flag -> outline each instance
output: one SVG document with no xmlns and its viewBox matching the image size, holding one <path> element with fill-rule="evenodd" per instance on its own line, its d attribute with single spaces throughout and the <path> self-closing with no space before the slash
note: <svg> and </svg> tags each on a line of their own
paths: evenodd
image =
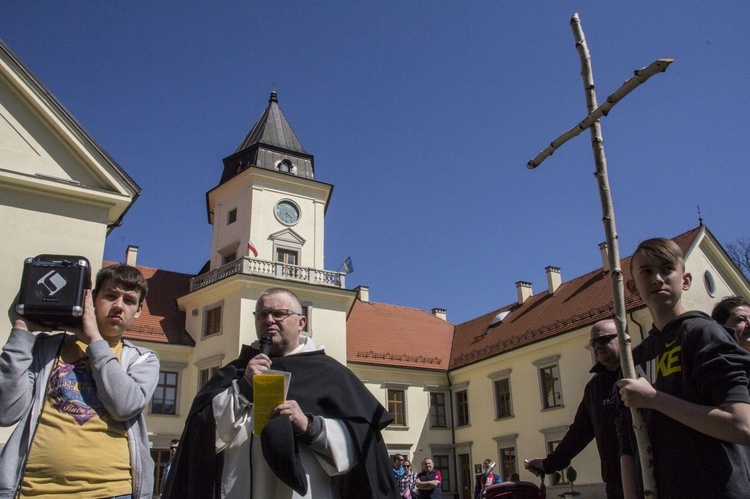
<svg viewBox="0 0 750 499">
<path fill-rule="evenodd" d="M 248 240 L 248 250 L 253 253 L 253 254 L 256 258 L 258 256 L 258 252 L 251 240 Z"/>
<path fill-rule="evenodd" d="M 351 274 L 354 270 L 352 262 L 351 257 L 348 257 L 343 264 L 343 267 L 346 274 Z"/>
</svg>

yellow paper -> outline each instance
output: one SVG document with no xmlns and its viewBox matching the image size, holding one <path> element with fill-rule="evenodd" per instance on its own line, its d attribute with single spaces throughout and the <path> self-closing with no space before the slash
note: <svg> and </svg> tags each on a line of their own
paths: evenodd
<svg viewBox="0 0 750 499">
<path fill-rule="evenodd" d="M 254 375 L 253 374 L 254 408 L 254 435 L 259 435 L 270 419 L 272 411 L 279 405 L 285 402 L 285 394 L 286 376 L 282 373 L 275 373 L 268 372 Z"/>
</svg>

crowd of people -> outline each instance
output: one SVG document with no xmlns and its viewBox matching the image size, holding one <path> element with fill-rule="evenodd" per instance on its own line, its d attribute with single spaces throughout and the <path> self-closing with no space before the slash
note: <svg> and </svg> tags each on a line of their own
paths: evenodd
<svg viewBox="0 0 750 499">
<path fill-rule="evenodd" d="M 434 461 L 430 458 L 425 458 L 422 462 L 422 471 L 417 473 L 412 470 L 411 461 L 407 459 L 401 454 L 396 454 L 393 458 L 393 474 L 398 483 L 400 496 L 406 499 L 416 498 L 433 499 L 439 499 L 441 495 L 442 476 L 441 471 L 434 468 Z"/>
<path fill-rule="evenodd" d="M 423 459 L 419 473 L 401 453 L 389 459 L 381 432 L 393 418 L 353 373 L 326 354 L 324 348 L 302 333 L 307 322 L 297 295 L 285 288 L 269 288 L 259 296 L 254 314 L 258 341 L 243 346 L 239 358 L 223 367 L 194 398 L 181 438 L 170 443 L 170 456 L 162 475 L 163 498 L 372 498 L 440 498 L 443 479 L 430 456 Z M 622 378 L 620 366 L 620 345 L 614 320 L 601 320 L 592 326 L 588 342 L 597 361 L 573 421 L 559 445 L 549 455 L 525 460 L 525 467 L 534 474 L 550 474 L 565 468 L 594 439 L 601 459 L 601 475 L 608 499 L 640 499 L 652 491 L 643 490 L 637 444 L 632 428 L 631 408 L 641 411 L 650 437 L 657 492 L 661 498 L 710 497 L 745 497 L 750 489 L 750 392 L 750 303 L 742 297 L 728 297 L 717 304 L 711 316 L 685 309 L 680 298 L 693 282 L 680 249 L 672 240 L 658 238 L 641 242 L 633 256 L 627 288 L 642 297 L 653 319 L 653 329 L 632 352 L 638 379 Z M 10 310 L 13 329 L 0 357 L 0 426 L 18 425 L 0 454 L 0 499 L 39 496 L 70 496 L 115 499 L 149 498 L 154 490 L 154 464 L 150 457 L 144 410 L 156 387 L 160 371 L 157 354 L 121 338 L 140 312 L 149 287 L 136 267 L 116 264 L 98 272 L 93 289 L 85 291 L 82 324 L 52 335 Z M 271 370 L 291 373 L 285 399 L 261 426 L 253 411 L 254 381 Z M 479 499 L 487 487 L 502 482 L 491 459 L 486 459 L 473 487 Z"/>
</svg>

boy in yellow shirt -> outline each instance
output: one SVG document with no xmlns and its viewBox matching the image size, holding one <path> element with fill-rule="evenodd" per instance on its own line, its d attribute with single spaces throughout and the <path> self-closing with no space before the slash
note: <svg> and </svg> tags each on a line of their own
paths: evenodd
<svg viewBox="0 0 750 499">
<path fill-rule="evenodd" d="M 140 314 L 148 285 L 135 266 L 115 265 L 103 269 L 98 273 L 94 290 L 85 292 L 82 324 L 67 333 L 50 334 L 46 333 L 32 334 L 30 324 L 21 317 L 12 317 L 13 329 L 0 357 L 0 408 L 0 425 L 19 424 L 0 455 L 0 498 L 43 496 L 47 498 L 71 496 L 96 499 L 115 497 L 148 498 L 153 492 L 153 462 L 150 457 L 147 434 L 143 412 L 156 387 L 159 373 L 159 361 L 155 353 L 122 340 L 122 335 Z"/>
</svg>

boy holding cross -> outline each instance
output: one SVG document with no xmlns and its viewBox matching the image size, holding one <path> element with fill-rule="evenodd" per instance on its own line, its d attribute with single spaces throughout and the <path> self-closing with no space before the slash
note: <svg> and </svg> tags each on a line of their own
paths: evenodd
<svg viewBox="0 0 750 499">
<path fill-rule="evenodd" d="M 631 260 L 631 279 L 627 281 L 628 290 L 638 294 L 646 303 L 653 318 L 653 327 L 648 336 L 632 353 L 639 379 L 623 379 L 617 382 L 625 406 L 642 410 L 654 453 L 654 471 L 659 498 L 712 497 L 745 497 L 750 486 L 750 467 L 742 447 L 750 444 L 750 397 L 748 393 L 748 378 L 750 371 L 750 354 L 739 347 L 727 331 L 701 312 L 686 312 L 681 301 L 682 292 L 689 289 L 692 278 L 685 270 L 684 254 L 673 240 L 658 238 L 641 242 Z M 627 438 L 623 442 L 623 454 L 629 454 Z"/>
</svg>

